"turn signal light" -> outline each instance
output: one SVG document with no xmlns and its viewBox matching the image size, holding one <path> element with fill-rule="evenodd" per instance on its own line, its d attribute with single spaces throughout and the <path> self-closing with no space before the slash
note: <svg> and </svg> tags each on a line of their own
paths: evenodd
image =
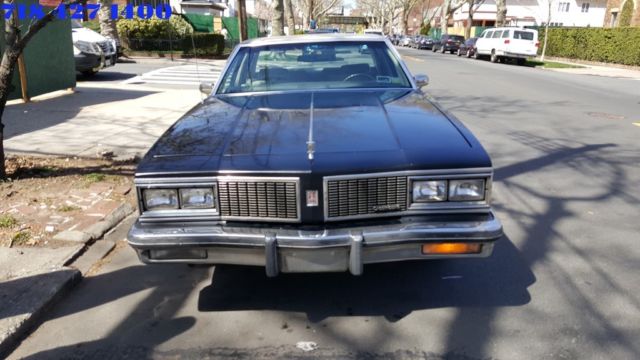
<svg viewBox="0 0 640 360">
<path fill-rule="evenodd" d="M 474 243 L 435 243 L 431 244 L 422 244 L 422 254 L 472 254 L 480 253 L 482 248 L 482 244 Z"/>
</svg>

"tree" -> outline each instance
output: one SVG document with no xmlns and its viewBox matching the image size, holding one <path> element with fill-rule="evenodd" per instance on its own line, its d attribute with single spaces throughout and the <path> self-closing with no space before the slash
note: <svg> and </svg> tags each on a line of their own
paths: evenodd
<svg viewBox="0 0 640 360">
<path fill-rule="evenodd" d="M 623 5 L 620 14 L 620 18 L 618 26 L 623 27 L 627 27 L 631 25 L 631 20 L 633 16 L 634 6 L 634 1 L 632 0 L 626 0 Z"/>
<path fill-rule="evenodd" d="M 5 156 L 3 143 L 4 137 L 4 126 L 2 119 L 9 94 L 11 90 L 11 83 L 17 61 L 30 40 L 49 23 L 54 20 L 56 14 L 55 9 L 48 12 L 41 18 L 32 22 L 28 27 L 27 31 L 22 36 L 15 14 L 6 19 L 4 7 L 0 11 L 0 16 L 5 17 L 5 28 L 3 32 L 5 41 L 5 45 L 0 64 L 0 166 L 0 179 L 6 179 Z M 77 0 L 66 4 L 76 4 L 81 0 Z M 7 3 L 16 5 L 13 1 Z"/>
<path fill-rule="evenodd" d="M 506 25 L 506 15 L 507 13 L 506 0 L 496 0 L 496 27 L 501 27 Z"/>
<path fill-rule="evenodd" d="M 316 22 L 330 11 L 336 8 L 342 4 L 342 0 L 297 0 L 298 7 L 303 13 L 303 28 L 309 28 L 310 20 L 315 20 Z"/>
<path fill-rule="evenodd" d="M 280 36 L 284 35 L 284 5 L 283 0 L 272 0 L 273 9 L 272 30 L 272 36 Z"/>
<path fill-rule="evenodd" d="M 401 24 L 403 33 L 406 34 L 408 33 L 408 22 L 411 11 L 418 2 L 418 0 L 401 0 L 400 6 L 401 12 Z"/>
<path fill-rule="evenodd" d="M 293 6 L 292 0 L 285 0 L 285 14 L 286 12 L 288 31 L 288 35 L 294 35 L 295 33 L 295 25 L 296 27 L 295 18 L 295 10 Z"/>
<path fill-rule="evenodd" d="M 548 37 L 548 33 L 551 20 L 551 16 L 552 0 L 547 0 L 547 7 L 548 5 L 547 12 L 547 20 L 545 24 L 545 33 L 542 52 L 541 53 L 541 61 L 544 61 L 547 45 Z"/>
<path fill-rule="evenodd" d="M 473 16 L 478 9 L 485 1 L 486 0 L 466 0 L 467 5 L 468 7 L 468 11 L 467 22 L 465 28 L 465 38 L 468 39 L 471 37 L 471 29 L 473 21 Z"/>
<path fill-rule="evenodd" d="M 444 0 L 441 9 L 441 17 L 440 21 L 441 29 L 441 34 L 443 35 L 448 33 L 448 21 L 451 14 L 464 5 L 465 1 L 455 0 Z"/>
<path fill-rule="evenodd" d="M 100 33 L 104 36 L 116 40 L 118 39 L 118 34 L 116 24 L 116 20 L 111 18 L 111 6 L 113 2 L 112 0 L 100 0 L 100 8 L 98 13 L 100 26 Z"/>
</svg>

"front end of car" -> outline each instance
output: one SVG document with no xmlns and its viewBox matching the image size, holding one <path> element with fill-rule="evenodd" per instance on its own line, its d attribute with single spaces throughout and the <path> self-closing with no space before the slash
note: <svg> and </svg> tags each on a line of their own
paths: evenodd
<svg viewBox="0 0 640 360">
<path fill-rule="evenodd" d="M 348 271 L 355 275 L 362 274 L 364 264 L 409 260 L 484 257 L 492 254 L 493 244 L 502 234 L 502 227 L 490 209 L 492 171 L 488 168 L 451 171 L 419 171 L 330 176 L 314 179 L 314 175 L 296 176 L 251 177 L 230 175 L 206 177 L 136 178 L 140 218 L 131 229 L 128 240 L 144 263 L 232 264 L 264 266 L 269 277 L 282 272 L 309 272 Z"/>
</svg>

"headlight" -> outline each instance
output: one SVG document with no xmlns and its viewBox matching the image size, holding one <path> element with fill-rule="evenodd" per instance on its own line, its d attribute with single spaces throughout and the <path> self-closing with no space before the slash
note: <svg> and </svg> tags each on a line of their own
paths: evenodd
<svg viewBox="0 0 640 360">
<path fill-rule="evenodd" d="M 413 181 L 413 202 L 428 202 L 445 201 L 447 194 L 447 180 L 432 180 L 430 181 Z"/>
<path fill-rule="evenodd" d="M 180 192 L 181 206 L 184 209 L 209 209 L 214 208 L 214 194 L 212 188 L 194 188 L 190 189 L 180 189 L 179 192 Z"/>
<path fill-rule="evenodd" d="M 143 191 L 143 197 L 144 205 L 146 210 L 174 209 L 178 209 L 178 195 L 177 190 L 173 189 L 147 189 Z"/>
<path fill-rule="evenodd" d="M 464 180 L 450 180 L 449 185 L 449 201 L 474 201 L 483 200 L 485 191 L 485 183 L 484 179 L 468 179 Z"/>
<path fill-rule="evenodd" d="M 80 51 L 85 53 L 94 54 L 100 54 L 100 49 L 96 44 L 80 40 L 76 41 L 73 45 Z"/>
</svg>

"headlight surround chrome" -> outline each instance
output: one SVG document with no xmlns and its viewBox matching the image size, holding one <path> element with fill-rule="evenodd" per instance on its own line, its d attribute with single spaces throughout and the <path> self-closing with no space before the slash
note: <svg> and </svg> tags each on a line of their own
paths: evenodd
<svg viewBox="0 0 640 360">
<path fill-rule="evenodd" d="M 455 180 L 450 180 L 449 182 L 448 197 L 449 201 L 480 201 L 485 199 L 485 179 L 457 179 Z"/>
<path fill-rule="evenodd" d="M 179 189 L 180 198 L 180 202 L 181 208 L 186 209 L 211 209 L 215 208 L 215 204 L 214 191 L 212 187 L 205 188 L 189 188 Z"/>
<path fill-rule="evenodd" d="M 178 193 L 177 189 L 144 189 L 143 192 L 143 199 L 145 210 L 154 210 L 177 209 L 179 208 Z"/>
<path fill-rule="evenodd" d="M 100 55 L 101 50 L 97 44 L 85 41 L 79 40 L 73 43 L 74 47 L 78 49 L 81 53 L 82 52 L 90 54 Z"/>
<path fill-rule="evenodd" d="M 426 181 L 413 181 L 412 187 L 412 198 L 413 202 L 417 203 L 432 202 L 441 202 L 447 200 L 447 180 L 430 180 Z"/>
</svg>

